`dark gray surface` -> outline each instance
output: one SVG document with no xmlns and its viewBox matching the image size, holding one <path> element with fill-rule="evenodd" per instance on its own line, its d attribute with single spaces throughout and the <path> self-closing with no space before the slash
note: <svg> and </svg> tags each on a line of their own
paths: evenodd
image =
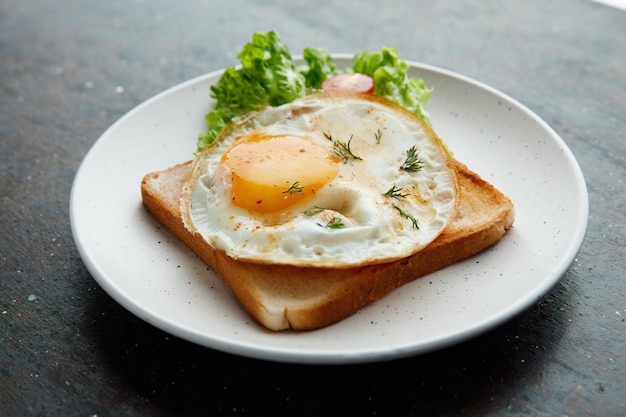
<svg viewBox="0 0 626 417">
<path fill-rule="evenodd" d="M 280 410 L 296 415 L 443 415 L 622 416 L 626 408 L 625 196 L 626 116 L 626 13 L 584 0 L 537 1 L 383 1 L 351 2 L 271 1 L 185 2 L 149 1 L 5 0 L 0 3 L 0 274 L 0 415 L 83 416 L 275 415 Z M 276 29 L 295 54 L 307 46 L 325 46 L 333 52 L 350 52 L 387 45 L 399 47 L 402 57 L 450 69 L 482 81 L 520 100 L 556 129 L 577 157 L 588 183 L 590 206 L 589 229 L 576 260 L 553 290 L 529 310 L 489 333 L 454 347 L 417 357 L 377 364 L 327 367 L 280 364 L 237 357 L 202 348 L 162 332 L 127 312 L 102 291 L 82 264 L 72 239 L 67 211 L 71 182 L 83 156 L 106 128 L 138 103 L 165 89 L 193 77 L 235 63 L 235 55 L 253 32 Z"/>
</svg>

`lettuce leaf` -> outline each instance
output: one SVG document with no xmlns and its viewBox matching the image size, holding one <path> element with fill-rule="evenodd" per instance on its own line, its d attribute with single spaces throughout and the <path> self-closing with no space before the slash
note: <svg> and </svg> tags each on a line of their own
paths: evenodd
<svg viewBox="0 0 626 417">
<path fill-rule="evenodd" d="M 204 117 L 208 126 L 208 131 L 200 136 L 198 140 L 198 150 L 201 150 L 214 141 L 217 135 L 233 118 L 267 105 L 276 106 L 292 101 L 303 95 L 306 88 L 304 75 L 297 70 L 288 48 L 280 40 L 275 30 L 264 33 L 255 33 L 249 43 L 244 46 L 237 58 L 242 62 L 239 68 L 228 67 L 218 82 L 211 87 L 211 97 L 217 100 L 215 108 Z"/>
<path fill-rule="evenodd" d="M 404 61 L 400 60 L 397 48 L 383 47 L 379 52 L 364 51 L 355 55 L 353 61 L 353 71 L 371 76 L 374 80 L 374 95 L 385 98 L 405 108 L 419 117 L 430 125 L 430 116 L 427 110 L 428 102 L 432 89 L 427 89 L 422 79 L 408 77 L 409 64 Z"/>
<path fill-rule="evenodd" d="M 324 48 L 309 48 L 311 47 L 303 49 L 303 58 L 306 64 L 300 70 L 305 77 L 307 87 L 313 89 L 321 89 L 322 83 L 327 77 L 338 73 L 336 67 L 328 50 Z"/>
</svg>

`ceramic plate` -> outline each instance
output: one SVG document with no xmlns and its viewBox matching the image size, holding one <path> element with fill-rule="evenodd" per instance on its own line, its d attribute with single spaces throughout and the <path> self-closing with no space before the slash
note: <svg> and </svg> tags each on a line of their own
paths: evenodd
<svg viewBox="0 0 626 417">
<path fill-rule="evenodd" d="M 209 86 L 218 80 L 222 72 L 210 73 L 167 90 L 136 107 L 108 129 L 88 152 L 75 177 L 70 202 L 72 232 L 81 256 L 93 277 L 117 302 L 148 323 L 191 342 L 238 355 L 284 362 L 330 364 L 378 361 L 418 354 L 458 343 L 497 326 L 533 304 L 555 284 L 575 258 L 587 226 L 588 204 L 585 182 L 575 158 L 560 137 L 536 115 L 515 100 L 479 82 L 439 68 L 411 62 L 411 75 L 423 78 L 434 89 L 429 106 L 434 127 L 461 161 L 509 196 L 516 206 L 516 226 L 495 246 L 481 254 L 406 285 L 337 324 L 311 332 L 270 332 L 261 327 L 240 307 L 220 278 L 153 218 L 142 206 L 139 185 L 144 174 L 192 159 L 198 134 L 205 130 L 204 116 L 213 104 L 209 97 Z M 337 64 L 350 66 L 349 55 L 337 55 Z"/>
</svg>

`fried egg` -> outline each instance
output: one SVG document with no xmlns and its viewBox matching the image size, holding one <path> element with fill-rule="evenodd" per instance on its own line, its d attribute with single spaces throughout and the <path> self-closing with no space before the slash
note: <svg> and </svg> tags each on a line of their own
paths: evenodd
<svg viewBox="0 0 626 417">
<path fill-rule="evenodd" d="M 264 108 L 235 120 L 223 130 L 212 145 L 196 156 L 190 178 L 183 190 L 181 205 L 184 223 L 189 230 L 200 235 L 212 246 L 224 251 L 233 258 L 252 262 L 314 267 L 344 268 L 386 262 L 406 257 L 424 248 L 444 230 L 457 209 L 458 183 L 450 159 L 433 131 L 414 115 L 387 101 L 370 96 L 320 93 L 281 106 Z"/>
</svg>

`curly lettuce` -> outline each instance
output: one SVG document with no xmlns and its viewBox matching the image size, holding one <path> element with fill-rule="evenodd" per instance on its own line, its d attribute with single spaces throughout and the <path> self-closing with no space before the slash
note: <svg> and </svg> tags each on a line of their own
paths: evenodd
<svg viewBox="0 0 626 417">
<path fill-rule="evenodd" d="M 355 55 L 353 61 L 353 71 L 371 76 L 374 81 L 374 95 L 387 99 L 405 108 L 419 117 L 430 125 L 430 116 L 427 110 L 428 102 L 432 89 L 426 88 L 424 81 L 418 78 L 412 78 L 408 76 L 409 64 L 399 59 L 398 49 L 394 48 L 384 47 L 379 52 L 364 51 Z"/>
<path fill-rule="evenodd" d="M 303 50 L 303 59 L 306 63 L 299 69 L 305 78 L 306 87 L 313 89 L 321 89 L 322 84 L 325 79 L 330 76 L 339 73 L 328 50 L 324 48 L 312 48 L 310 47 Z"/>
<path fill-rule="evenodd" d="M 241 62 L 241 66 L 237 68 L 231 67 L 226 69 L 219 81 L 211 87 L 211 97 L 216 100 L 215 108 L 205 116 L 209 130 L 198 138 L 198 149 L 200 150 L 212 143 L 217 135 L 233 118 L 267 105 L 276 106 L 292 101 L 303 95 L 305 88 L 305 76 L 297 71 L 295 64 L 288 49 L 280 40 L 275 31 L 264 33 L 255 33 L 249 43 L 244 46 L 238 57 Z"/>
<path fill-rule="evenodd" d="M 339 73 L 329 52 L 323 48 L 304 48 L 303 53 L 303 64 L 298 68 L 286 45 L 282 43 L 274 30 L 264 33 L 255 33 L 239 54 L 240 66 L 227 68 L 218 82 L 211 86 L 211 97 L 216 100 L 216 106 L 204 117 L 209 130 L 199 136 L 197 146 L 199 152 L 212 143 L 223 128 L 234 118 L 265 106 L 276 106 L 287 103 L 321 88 L 323 81 L 328 77 Z M 362 51 L 354 56 L 353 67 L 344 71 L 358 72 L 371 76 L 374 80 L 374 95 L 380 96 L 404 107 L 430 124 L 427 103 L 432 90 L 425 87 L 422 79 L 408 77 L 409 64 L 399 59 L 398 51 L 394 48 L 383 47 L 379 52 Z"/>
</svg>

